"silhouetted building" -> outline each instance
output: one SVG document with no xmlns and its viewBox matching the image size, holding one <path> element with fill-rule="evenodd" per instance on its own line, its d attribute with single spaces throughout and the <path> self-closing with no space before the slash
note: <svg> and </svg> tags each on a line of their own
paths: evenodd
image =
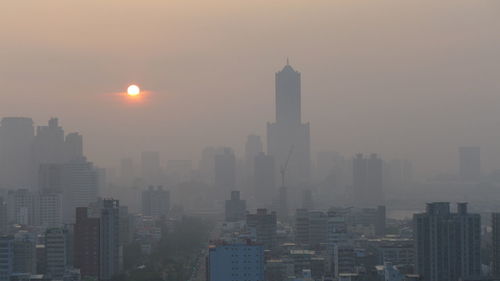
<svg viewBox="0 0 500 281">
<path fill-rule="evenodd" d="M 74 263 L 75 267 L 80 269 L 82 277 L 87 276 L 97 278 L 99 277 L 100 259 L 100 219 L 96 217 L 89 217 L 89 208 L 85 207 L 78 207 L 76 210 L 76 222 L 74 226 L 74 233 L 75 237 L 74 244 Z"/>
<path fill-rule="evenodd" d="M 236 189 L 236 162 L 234 153 L 231 148 L 224 148 L 222 153 L 215 154 L 215 187 L 218 192 L 216 192 L 222 196 L 226 196 L 231 191 Z"/>
<path fill-rule="evenodd" d="M 263 207 L 268 206 L 271 202 L 272 197 L 276 194 L 275 173 L 275 165 L 273 157 L 269 155 L 265 155 L 262 151 L 254 159 L 254 178 L 254 188 L 255 202 L 258 207 Z"/>
<path fill-rule="evenodd" d="M 353 179 L 352 196 L 351 200 L 354 205 L 358 207 L 373 207 L 382 204 L 384 200 L 383 189 L 383 181 L 382 160 L 375 154 L 371 154 L 369 158 L 364 158 L 362 154 L 357 154 L 353 161 Z"/>
<path fill-rule="evenodd" d="M 260 136 L 256 135 L 248 135 L 245 145 L 245 156 L 244 160 L 245 180 L 247 184 L 247 194 L 251 194 L 255 192 L 254 185 L 254 173 L 256 157 L 263 152 L 263 144 Z"/>
<path fill-rule="evenodd" d="M 80 159 L 84 157 L 83 152 L 83 136 L 76 132 L 72 133 L 70 133 L 66 135 L 65 142 L 64 146 L 65 146 L 64 150 L 65 158 L 65 162 L 76 160 Z"/>
<path fill-rule="evenodd" d="M 460 179 L 463 181 L 477 181 L 480 179 L 481 173 L 480 147 L 460 147 L 459 150 L 460 169 L 459 171 Z"/>
<path fill-rule="evenodd" d="M 74 222 L 75 209 L 78 207 L 87 207 L 91 203 L 97 201 L 98 191 L 98 175 L 95 168 L 91 162 L 87 162 L 83 156 L 82 158 L 75 159 L 63 165 L 63 175 L 62 179 L 64 188 L 63 195 L 64 222 L 69 223 Z"/>
<path fill-rule="evenodd" d="M 295 240 L 298 244 L 307 246 L 311 248 L 319 248 L 323 244 L 327 243 L 328 218 L 327 214 L 321 211 L 309 211 L 306 209 L 297 209 L 295 216 Z"/>
<path fill-rule="evenodd" d="M 467 203 L 459 203 L 457 206 L 457 213 L 451 213 L 449 203 L 445 202 L 427 204 L 427 209 L 425 213 L 415 214 L 413 218 L 414 224 L 414 233 L 416 252 L 416 273 L 422 276 L 424 281 L 455 281 L 464 278 L 480 276 L 481 272 L 480 251 L 481 227 L 480 218 L 480 214 L 471 214 L 467 212 Z"/>
<path fill-rule="evenodd" d="M 276 168 L 274 172 L 279 172 L 282 167 L 288 162 L 287 166 L 286 179 L 288 186 L 296 186 L 310 181 L 310 140 L 309 123 L 303 124 L 301 120 L 301 82 L 300 73 L 295 71 L 288 63 L 280 72 L 276 73 L 276 123 L 267 123 L 267 144 L 268 154 L 274 158 Z"/>
<path fill-rule="evenodd" d="M 111 280 L 112 277 L 120 272 L 121 260 L 120 231 L 119 200 L 106 200 L 108 199 L 102 201 L 103 206 L 100 212 L 100 260 L 100 276 L 99 280 Z"/>
<path fill-rule="evenodd" d="M 0 186 L 3 188 L 8 188 L 31 187 L 34 183 L 36 179 L 35 175 L 36 173 L 32 151 L 34 136 L 34 130 L 32 118 L 10 117 L 1 119 L 0 134 Z"/>
<path fill-rule="evenodd" d="M 51 118 L 48 122 L 48 126 L 38 126 L 36 135 L 34 141 L 34 159 L 37 166 L 43 163 L 61 163 L 65 161 L 64 152 L 65 139 L 64 136 L 64 131 L 61 126 L 59 126 L 57 118 Z"/>
<path fill-rule="evenodd" d="M 246 214 L 246 201 L 240 199 L 240 192 L 238 191 L 232 191 L 231 194 L 231 199 L 225 201 L 225 220 L 229 222 L 234 222 L 238 221 L 245 220 Z"/>
<path fill-rule="evenodd" d="M 162 186 L 158 186 L 155 190 L 154 186 L 149 186 L 148 189 L 142 192 L 142 211 L 144 215 L 149 216 L 158 217 L 167 216 L 170 208 L 170 193 L 168 190 L 164 190 Z"/>
<path fill-rule="evenodd" d="M 266 249 L 271 248 L 276 244 L 277 223 L 276 212 L 267 213 L 267 209 L 257 209 L 257 214 L 247 214 L 246 218 L 247 226 L 255 231 L 256 239 L 257 243 L 262 243 Z"/>
<path fill-rule="evenodd" d="M 39 165 L 38 172 L 38 188 L 41 192 L 46 193 L 63 193 L 63 170 L 64 164 L 44 163 Z"/>
</svg>

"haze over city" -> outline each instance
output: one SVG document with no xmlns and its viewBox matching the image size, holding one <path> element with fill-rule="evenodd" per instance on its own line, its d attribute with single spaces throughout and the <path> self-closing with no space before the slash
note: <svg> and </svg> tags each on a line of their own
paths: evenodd
<svg viewBox="0 0 500 281">
<path fill-rule="evenodd" d="M 500 2 L 496 0 L 307 0 L 196 1 L 192 0 L 71 0 L 17 1 L 0 3 L 0 93 L 0 281 L 500 281 Z"/>
<path fill-rule="evenodd" d="M 30 116 L 40 125 L 50 117 L 59 117 L 64 127 L 84 133 L 86 151 L 91 159 L 102 166 L 111 167 L 123 156 L 138 158 L 140 150 L 160 150 L 164 159 L 196 159 L 205 145 L 228 145 L 241 154 L 245 137 L 252 132 L 264 136 L 266 122 L 274 120 L 274 73 L 282 67 L 288 57 L 292 65 L 302 73 L 303 121 L 311 123 L 312 157 L 320 150 L 334 150 L 350 156 L 358 152 L 376 152 L 387 158 L 411 158 L 418 175 L 425 176 L 456 171 L 456 146 L 481 145 L 484 168 L 493 169 L 500 165 L 496 139 L 500 137 L 497 108 L 500 103 L 498 77 L 500 70 L 496 54 L 500 46 L 500 20 L 497 15 L 500 4 L 496 1 L 286 1 L 125 1 L 89 1 L 74 3 L 64 1 L 10 2 L 2 4 L 3 16 L 0 22 L 2 40 L 0 80 L 4 94 L 0 108 L 1 116 Z M 135 106 L 127 104 L 112 94 L 125 90 L 133 82 L 152 92 L 148 102 Z"/>
</svg>

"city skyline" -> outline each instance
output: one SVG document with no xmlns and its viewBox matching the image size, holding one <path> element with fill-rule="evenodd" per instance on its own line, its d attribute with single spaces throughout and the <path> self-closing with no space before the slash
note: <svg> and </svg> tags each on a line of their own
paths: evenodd
<svg viewBox="0 0 500 281">
<path fill-rule="evenodd" d="M 160 150 L 166 159 L 195 159 L 205 144 L 231 146 L 239 153 L 245 136 L 252 133 L 264 136 L 263 123 L 273 119 L 273 73 L 285 64 L 286 56 L 303 75 L 303 120 L 311 123 L 313 157 L 318 150 L 334 150 L 348 156 L 361 152 L 376 152 L 387 158 L 415 158 L 415 169 L 425 176 L 434 171 L 447 172 L 455 168 L 456 146 L 482 146 L 484 167 L 488 169 L 500 165 L 500 159 L 493 140 L 500 137 L 497 123 L 498 67 L 491 58 L 498 52 L 499 21 L 494 12 L 499 4 L 494 1 L 427 1 L 402 4 L 398 1 L 382 0 L 375 3 L 363 3 L 339 1 L 296 2 L 288 7 L 273 1 L 256 1 L 241 3 L 244 9 L 229 1 L 217 0 L 214 5 L 151 1 L 146 8 L 129 1 L 102 3 L 92 1 L 80 6 L 58 1 L 28 5 L 12 2 L 7 5 L 0 31 L 6 43 L 1 55 L 0 80 L 6 93 L 11 93 L 0 105 L 1 116 L 31 116 L 38 124 L 54 116 L 59 117 L 66 128 L 86 134 L 89 157 L 102 166 L 112 165 L 132 150 Z M 151 102 L 140 106 L 127 106 L 110 94 L 123 91 L 133 82 L 152 93 Z M 257 44 L 257 37 L 268 40 L 270 44 Z M 228 122 L 236 116 L 241 120 L 238 125 Z M 236 30 L 245 30 L 250 36 L 243 36 Z M 56 35 L 63 33 L 69 39 L 63 40 Z M 81 15 L 97 12 L 92 18 Z M 64 11 L 64 17 L 57 16 L 58 11 Z M 37 36 L 27 36 L 35 30 Z M 308 46 L 316 46 L 313 53 Z M 120 140 L 120 146 L 112 146 Z"/>
</svg>

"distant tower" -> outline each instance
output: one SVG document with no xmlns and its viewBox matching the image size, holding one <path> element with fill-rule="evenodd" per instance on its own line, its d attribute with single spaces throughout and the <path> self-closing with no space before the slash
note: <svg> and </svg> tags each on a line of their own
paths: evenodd
<svg viewBox="0 0 500 281">
<path fill-rule="evenodd" d="M 65 160 L 67 161 L 71 161 L 77 159 L 81 159 L 83 156 L 83 136 L 76 132 L 73 133 L 70 133 L 66 136 L 65 141 Z"/>
<path fill-rule="evenodd" d="M 236 189 L 236 161 L 234 153 L 231 148 L 225 147 L 221 153 L 216 153 L 215 158 L 215 164 L 214 168 L 215 174 L 215 187 L 218 192 L 218 195 L 225 196 L 232 191 Z"/>
<path fill-rule="evenodd" d="M 268 154 L 273 157 L 277 168 L 275 171 L 279 172 L 279 167 L 285 163 L 288 157 L 290 149 L 293 147 L 293 154 L 290 160 L 287 176 L 287 185 L 295 187 L 301 184 L 306 183 L 310 180 L 310 142 L 309 123 L 303 124 L 301 120 L 301 78 L 300 73 L 295 71 L 288 63 L 280 72 L 276 73 L 276 123 L 267 123 L 267 144 Z"/>
<path fill-rule="evenodd" d="M 262 152 L 254 158 L 254 186 L 255 202 L 258 207 L 266 207 L 271 203 L 272 199 L 276 192 L 275 175 L 275 163 L 273 157 L 269 155 L 266 155 Z"/>
<path fill-rule="evenodd" d="M 44 163 L 60 163 L 64 161 L 64 131 L 61 126 L 59 126 L 57 118 L 51 118 L 48 122 L 47 126 L 37 126 L 37 132 L 34 143 L 34 148 L 33 150 L 35 158 L 35 163 L 38 165 Z"/>
<path fill-rule="evenodd" d="M 353 171 L 352 202 L 356 207 L 374 207 L 383 204 L 384 199 L 383 190 L 383 181 L 382 160 L 375 154 L 371 154 L 369 158 L 365 158 L 362 154 L 357 154 L 353 161 Z"/>
<path fill-rule="evenodd" d="M 480 147 L 460 147 L 459 150 L 460 169 L 459 171 L 460 179 L 463 181 L 477 181 L 480 179 L 481 173 Z"/>
<path fill-rule="evenodd" d="M 11 117 L 1 119 L 0 134 L 0 187 L 5 188 L 10 188 L 29 187 L 35 183 L 36 179 L 36 168 L 33 160 L 32 149 L 34 138 L 34 130 L 32 118 Z"/>
<path fill-rule="evenodd" d="M 231 194 L 231 198 L 230 200 L 226 200 L 225 205 L 225 220 L 228 222 L 234 222 L 241 221 L 245 220 L 246 212 L 246 201 L 241 199 L 240 198 L 240 192 L 238 191 L 232 191 Z"/>
</svg>

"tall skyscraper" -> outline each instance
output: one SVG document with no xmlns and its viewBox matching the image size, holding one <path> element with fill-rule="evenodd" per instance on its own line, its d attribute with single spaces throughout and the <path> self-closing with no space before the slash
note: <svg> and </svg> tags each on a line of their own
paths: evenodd
<svg viewBox="0 0 500 281">
<path fill-rule="evenodd" d="M 459 173 L 461 181 L 477 181 L 480 179 L 481 173 L 480 147 L 459 147 L 459 162 L 460 160 L 459 167 Z"/>
<path fill-rule="evenodd" d="M 41 192 L 46 193 L 63 193 L 63 170 L 64 164 L 48 163 L 44 163 L 39 165 L 38 170 L 38 188 Z"/>
<path fill-rule="evenodd" d="M 120 272 L 121 261 L 120 234 L 119 200 L 103 200 L 103 205 L 100 214 L 100 265 L 100 276 L 99 280 L 111 280 L 112 277 Z"/>
<path fill-rule="evenodd" d="M 214 165 L 215 172 L 215 187 L 219 195 L 223 196 L 227 196 L 230 192 L 236 189 L 236 161 L 234 153 L 231 148 L 225 147 L 221 153 L 215 153 L 215 167 Z"/>
<path fill-rule="evenodd" d="M 83 136 L 76 132 L 73 133 L 70 133 L 66 136 L 65 141 L 65 149 L 64 147 L 65 160 L 66 162 L 75 160 L 80 159 L 84 157 L 83 150 Z"/>
<path fill-rule="evenodd" d="M 274 158 L 276 168 L 275 171 L 279 172 L 281 167 L 287 166 L 286 177 L 287 185 L 295 187 L 301 184 L 309 182 L 310 178 L 310 132 L 308 123 L 303 124 L 301 118 L 301 77 L 300 73 L 295 71 L 288 63 L 280 72 L 276 73 L 276 123 L 267 123 L 267 144 L 268 154 Z"/>
<path fill-rule="evenodd" d="M 34 149 L 33 149 L 35 161 L 38 169 L 38 164 L 45 163 L 60 163 L 64 161 L 64 146 L 65 144 L 64 131 L 61 126 L 59 126 L 57 118 L 51 118 L 48 122 L 48 126 L 38 126 L 36 135 L 34 141 Z"/>
<path fill-rule="evenodd" d="M 207 273 L 208 281 L 264 281 L 264 250 L 262 245 L 256 245 L 249 243 L 241 244 L 231 244 L 213 245 L 209 247 L 208 264 Z"/>
<path fill-rule="evenodd" d="M 92 163 L 88 161 L 84 158 L 75 159 L 63 165 L 63 170 L 62 179 L 64 187 L 63 196 L 64 221 L 67 223 L 74 223 L 75 208 L 79 207 L 87 207 L 91 203 L 97 200 L 98 192 L 98 175 L 96 170 Z"/>
<path fill-rule="evenodd" d="M 383 181 L 382 160 L 375 154 L 371 154 L 369 158 L 364 158 L 363 154 L 357 154 L 353 161 L 353 177 L 352 196 L 351 200 L 354 205 L 358 207 L 374 207 L 383 204 L 384 199 L 383 190 Z"/>
<path fill-rule="evenodd" d="M 422 276 L 422 281 L 454 281 L 464 278 L 480 276 L 481 272 L 480 251 L 481 228 L 480 215 L 468 213 L 466 203 L 458 203 L 456 213 L 451 213 L 449 203 L 445 202 L 427 204 L 427 209 L 425 213 L 415 214 L 413 218 L 414 224 L 414 234 L 416 254 L 417 258 L 416 265 L 416 273 Z"/>
<path fill-rule="evenodd" d="M 0 134 L 0 186 L 3 188 L 11 188 L 30 187 L 35 184 L 36 176 L 36 169 L 32 152 L 34 136 L 34 130 L 32 118 L 11 117 L 1 119 Z"/>
<path fill-rule="evenodd" d="M 241 199 L 240 198 L 240 192 L 238 191 L 232 191 L 231 194 L 231 198 L 230 200 L 226 200 L 225 205 L 225 220 L 229 222 L 235 222 L 245 220 L 246 210 L 246 201 Z"/>
<path fill-rule="evenodd" d="M 276 193 L 275 175 L 275 163 L 273 157 L 265 154 L 261 151 L 254 159 L 254 181 L 254 193 L 255 203 L 257 207 L 268 207 L 270 204 L 273 197 Z"/>
</svg>

